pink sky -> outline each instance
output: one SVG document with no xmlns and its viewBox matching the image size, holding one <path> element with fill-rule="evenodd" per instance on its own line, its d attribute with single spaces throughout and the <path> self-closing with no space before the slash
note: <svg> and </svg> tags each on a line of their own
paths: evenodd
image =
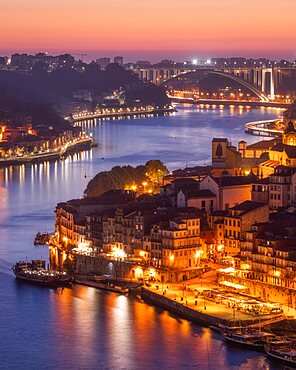
<svg viewBox="0 0 296 370">
<path fill-rule="evenodd" d="M 0 48 L 2 52 L 27 51 L 66 51 L 70 52 L 87 50 L 89 54 L 98 56 L 108 52 L 114 54 L 119 52 L 129 59 L 144 57 L 154 59 L 159 56 L 181 59 L 199 56 L 207 57 L 223 55 L 244 55 L 284 57 L 291 60 L 295 60 L 296 34 L 295 20 L 296 0 L 250 0 L 246 1 L 232 0 L 82 0 L 14 0 L 3 2 L 1 6 L 0 36 L 1 40 Z"/>
</svg>

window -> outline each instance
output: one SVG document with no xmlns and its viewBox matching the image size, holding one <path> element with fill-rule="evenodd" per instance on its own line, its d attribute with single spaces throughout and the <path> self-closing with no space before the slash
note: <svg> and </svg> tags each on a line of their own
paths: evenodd
<svg viewBox="0 0 296 370">
<path fill-rule="evenodd" d="M 230 218 L 229 222 L 229 226 L 232 226 L 232 220 Z"/>
<path fill-rule="evenodd" d="M 233 220 L 233 226 L 236 227 L 236 222 L 237 221 Z"/>
</svg>

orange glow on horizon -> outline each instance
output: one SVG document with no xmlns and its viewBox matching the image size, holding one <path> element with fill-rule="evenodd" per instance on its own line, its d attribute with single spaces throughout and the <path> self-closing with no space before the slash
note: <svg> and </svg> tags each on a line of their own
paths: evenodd
<svg viewBox="0 0 296 370">
<path fill-rule="evenodd" d="M 294 15 L 296 11 L 296 2 L 285 0 L 279 2 L 275 0 L 250 0 L 247 4 L 230 0 L 169 0 L 142 2 L 134 0 L 100 2 L 96 0 L 87 0 L 83 2 L 76 0 L 55 0 L 38 2 L 34 0 L 16 0 L 2 4 L 1 10 L 2 20 L 0 25 L 1 45 L 2 50 L 58 50 L 62 51 L 73 50 L 90 50 L 94 51 L 113 50 L 139 51 L 150 50 L 160 51 L 173 50 L 199 52 L 208 51 L 212 54 L 228 51 L 273 51 L 291 51 L 291 57 L 295 57 L 292 52 L 296 39 L 296 31 L 294 25 Z"/>
</svg>

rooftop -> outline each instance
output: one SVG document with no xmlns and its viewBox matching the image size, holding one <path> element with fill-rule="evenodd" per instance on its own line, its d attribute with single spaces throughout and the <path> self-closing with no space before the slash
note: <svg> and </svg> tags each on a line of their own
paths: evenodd
<svg viewBox="0 0 296 370">
<path fill-rule="evenodd" d="M 248 200 L 245 201 L 229 209 L 239 211 L 249 212 L 258 208 L 263 207 L 261 206 L 266 206 L 266 204 L 261 202 L 256 202 Z"/>
<path fill-rule="evenodd" d="M 278 138 L 274 139 L 268 140 L 263 140 L 249 145 L 248 144 L 247 149 L 258 149 L 267 150 L 272 148 L 272 147 L 278 143 L 280 143 L 280 139 L 276 139 Z"/>
<path fill-rule="evenodd" d="M 251 184 L 253 182 L 257 179 L 257 176 L 252 173 L 250 175 L 246 176 L 223 176 L 218 178 L 214 178 L 214 179 L 218 185 L 219 184 L 222 187 L 232 186 L 247 185 Z"/>
</svg>

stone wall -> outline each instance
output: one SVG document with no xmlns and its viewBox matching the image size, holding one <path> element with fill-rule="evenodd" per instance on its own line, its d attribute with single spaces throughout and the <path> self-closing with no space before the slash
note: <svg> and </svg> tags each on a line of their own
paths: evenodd
<svg viewBox="0 0 296 370">
<path fill-rule="evenodd" d="M 190 321 L 195 322 L 201 324 L 205 326 L 216 326 L 216 327 L 220 324 L 228 326 L 235 326 L 252 324 L 257 320 L 239 321 L 231 321 L 203 313 L 185 306 L 182 304 L 166 297 L 150 291 L 148 289 L 142 288 L 141 291 L 141 298 L 145 301 L 156 305 L 161 307 L 182 317 Z"/>
</svg>

